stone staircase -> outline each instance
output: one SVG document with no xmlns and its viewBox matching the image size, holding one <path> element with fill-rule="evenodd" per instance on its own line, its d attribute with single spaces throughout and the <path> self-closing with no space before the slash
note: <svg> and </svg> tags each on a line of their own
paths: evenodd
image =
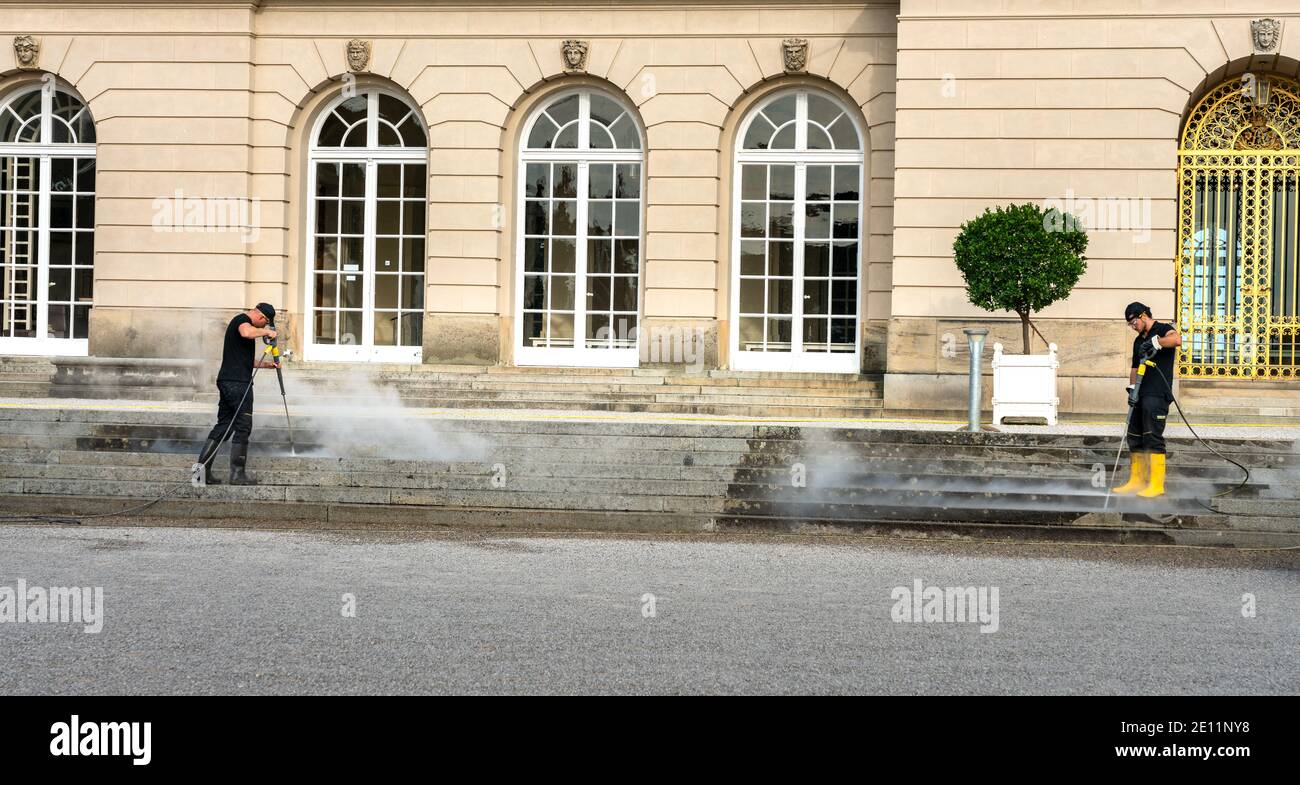
<svg viewBox="0 0 1300 785">
<path fill-rule="evenodd" d="M 550 409 L 794 418 L 866 418 L 882 416 L 883 384 L 881 376 L 723 371 L 719 370 L 603 369 L 313 363 L 294 362 L 285 366 L 286 387 L 291 405 L 324 405 L 359 401 L 364 396 L 394 397 L 409 406 L 445 408 Z M 212 384 L 181 384 L 170 360 L 130 367 L 129 373 L 105 360 L 100 374 L 71 374 L 47 359 L 0 358 L 0 397 L 63 397 L 150 400 L 192 400 L 216 404 L 216 394 Z M 280 396 L 272 373 L 260 373 L 256 394 Z M 157 383 L 146 383 L 151 369 L 159 375 Z M 189 375 L 210 380 L 213 372 Z"/>
<path fill-rule="evenodd" d="M 1252 468 L 1250 484 L 1207 510 L 1197 502 L 1236 485 L 1241 473 L 1198 444 L 1173 439 L 1169 495 L 1159 500 L 1105 497 L 1105 477 L 1118 447 L 1115 437 L 727 423 L 615 418 L 597 423 L 561 415 L 533 418 L 491 410 L 450 417 L 424 412 L 316 411 L 295 416 L 292 453 L 283 416 L 258 412 L 249 464 L 261 486 L 194 488 L 185 481 L 213 416 L 198 405 L 60 406 L 55 402 L 6 403 L 0 423 L 0 507 L 7 513 L 61 514 L 117 511 L 167 493 L 148 513 L 194 519 L 255 517 L 261 526 L 298 521 L 312 526 L 393 525 L 421 527 L 455 525 L 567 530 L 913 532 L 984 537 L 1251 545 L 1300 543 L 1300 452 L 1293 441 L 1267 438 L 1215 440 L 1218 447 Z M 224 452 L 215 465 L 221 477 L 227 468 Z"/>
<path fill-rule="evenodd" d="M 965 419 L 963 410 L 889 411 L 883 408 L 883 381 L 880 375 L 849 376 L 845 375 L 649 368 L 609 369 L 312 363 L 293 361 L 285 369 L 290 405 L 328 404 L 354 400 L 363 395 L 378 395 L 418 407 L 523 410 L 550 409 L 793 419 L 915 417 Z M 91 358 L 32 358 L 0 355 L 0 397 L 46 397 L 135 400 L 216 402 L 211 380 L 216 371 L 200 361 Z M 1178 392 L 1183 408 L 1194 424 L 1232 423 L 1265 425 L 1300 420 L 1300 382 L 1237 381 L 1180 379 Z M 260 377 L 257 394 L 280 396 L 271 373 Z M 1090 420 L 1096 416 L 1084 414 L 1064 418 Z"/>
</svg>

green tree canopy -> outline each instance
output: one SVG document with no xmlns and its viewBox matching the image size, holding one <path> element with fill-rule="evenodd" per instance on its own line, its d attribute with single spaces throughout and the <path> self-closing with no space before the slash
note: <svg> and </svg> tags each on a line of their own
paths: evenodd
<svg viewBox="0 0 1300 785">
<path fill-rule="evenodd" d="M 1068 296 L 1086 269 L 1087 235 L 1074 216 L 1052 208 L 1044 209 L 1034 204 L 1012 205 L 987 210 L 981 215 L 964 223 L 953 245 L 955 262 L 965 281 L 970 302 L 987 311 L 1013 311 L 1021 317 L 1024 354 L 1030 354 L 1030 315 Z"/>
</svg>

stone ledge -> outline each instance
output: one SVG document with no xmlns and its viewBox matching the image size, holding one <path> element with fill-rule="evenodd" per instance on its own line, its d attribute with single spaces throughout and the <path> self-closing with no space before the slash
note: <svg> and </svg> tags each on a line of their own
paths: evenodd
<svg viewBox="0 0 1300 785">
<path fill-rule="evenodd" d="M 72 394 L 84 386 L 109 387 L 115 386 L 184 388 L 198 390 L 204 386 L 206 361 L 192 359 L 86 357 L 58 357 L 51 360 L 56 369 L 50 384 L 56 394 Z"/>
</svg>

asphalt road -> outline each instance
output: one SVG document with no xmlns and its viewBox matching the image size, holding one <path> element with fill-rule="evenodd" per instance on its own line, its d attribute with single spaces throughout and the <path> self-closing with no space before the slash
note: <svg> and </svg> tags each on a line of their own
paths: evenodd
<svg viewBox="0 0 1300 785">
<path fill-rule="evenodd" d="M 1084 546 L 1018 546 L 798 537 L 631 537 L 283 532 L 176 528 L 0 526 L 0 592 L 23 579 L 29 587 L 103 587 L 103 631 L 88 635 L 80 624 L 0 622 L 0 694 L 559 693 L 958 693 L 1244 694 L 1300 692 L 1300 557 L 1297 552 L 1245 552 Z M 922 586 L 998 588 L 997 632 L 980 633 L 980 622 L 895 622 L 894 590 Z M 1243 594 L 1255 595 L 1255 617 L 1243 617 Z M 344 615 L 345 595 L 355 596 L 355 616 Z"/>
</svg>

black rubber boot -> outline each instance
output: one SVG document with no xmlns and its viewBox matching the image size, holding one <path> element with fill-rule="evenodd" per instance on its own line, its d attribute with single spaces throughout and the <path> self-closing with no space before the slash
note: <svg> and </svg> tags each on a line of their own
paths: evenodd
<svg viewBox="0 0 1300 785">
<path fill-rule="evenodd" d="M 248 443 L 234 444 L 232 443 L 230 462 L 231 471 L 230 478 L 230 485 L 258 485 L 257 481 L 247 476 L 245 470 L 247 459 Z"/>
<path fill-rule="evenodd" d="M 222 483 L 212 472 L 211 466 L 216 454 L 220 447 L 220 443 L 215 440 L 209 438 L 202 449 L 198 458 L 198 463 L 203 464 L 203 469 L 204 483 L 207 485 L 218 485 Z"/>
</svg>

